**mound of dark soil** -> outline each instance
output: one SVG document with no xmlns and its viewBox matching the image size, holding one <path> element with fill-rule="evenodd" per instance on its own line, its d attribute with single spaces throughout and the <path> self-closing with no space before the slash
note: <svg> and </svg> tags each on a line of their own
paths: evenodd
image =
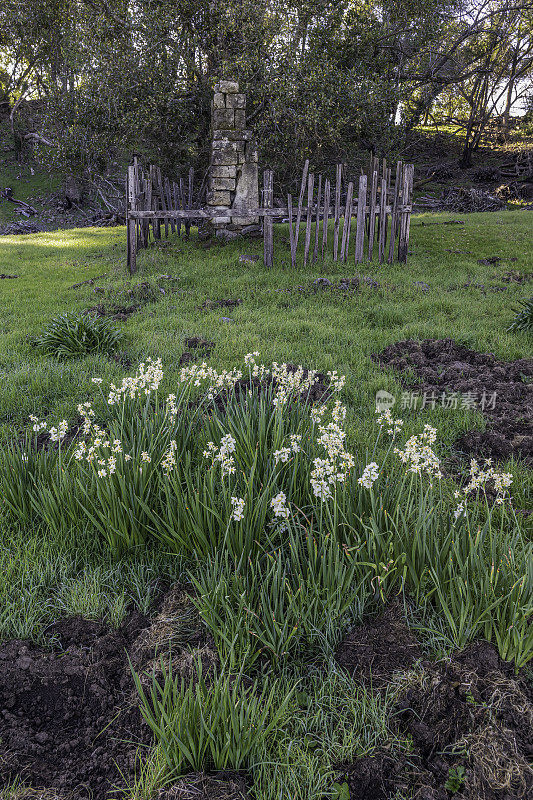
<svg viewBox="0 0 533 800">
<path fill-rule="evenodd" d="M 485 642 L 476 642 L 452 658 L 451 662 L 432 665 L 419 682 L 412 685 L 396 708 L 396 718 L 401 731 L 410 735 L 423 768 L 427 772 L 426 781 L 437 788 L 443 788 L 451 769 L 460 765 L 465 767 L 465 786 L 454 796 L 472 800 L 513 800 L 530 797 L 533 790 L 533 771 L 528 763 L 533 751 L 533 710 L 530 687 L 520 679 L 515 678 L 510 665 L 502 662 L 493 646 Z"/>
<path fill-rule="evenodd" d="M 379 686 L 388 683 L 394 672 L 408 670 L 422 654 L 416 639 L 407 626 L 401 606 L 397 603 L 387 607 L 383 615 L 359 625 L 341 642 L 336 652 L 336 659 L 341 666 L 353 675 L 367 681 L 371 679 L 372 685 Z"/>
<path fill-rule="evenodd" d="M 475 642 L 447 662 L 432 663 L 425 660 L 407 677 L 390 721 L 400 735 L 413 741 L 409 753 L 379 751 L 339 767 L 341 781 L 347 781 L 351 800 L 387 800 L 399 792 L 419 800 L 446 800 L 451 794 L 449 780 L 454 770 L 465 771 L 454 797 L 466 800 L 526 800 L 533 790 L 533 771 L 529 762 L 533 753 L 533 711 L 531 686 L 515 676 L 511 665 L 501 661 L 495 648 L 486 642 Z M 340 663 L 369 682 L 372 662 L 372 686 L 385 685 L 395 671 L 408 670 L 419 652 L 416 643 L 392 605 L 379 620 L 360 626 L 339 648 L 336 655 Z"/>
<path fill-rule="evenodd" d="M 528 464 L 533 464 L 533 383 L 526 382 L 533 377 L 533 359 L 523 359 L 512 362 L 498 361 L 493 354 L 475 352 L 451 339 L 418 341 L 412 340 L 401 341 L 389 346 L 379 354 L 373 354 L 372 358 L 380 364 L 404 372 L 408 370 L 421 381 L 417 382 L 404 375 L 400 377 L 405 387 L 435 403 L 450 402 L 450 396 L 456 393 L 469 399 L 469 407 L 483 411 L 487 424 L 486 431 L 471 431 L 460 437 L 454 445 L 459 453 L 478 458 L 508 459 L 513 456 L 522 458 Z M 463 400 L 459 398 L 456 407 L 461 408 Z"/>
<path fill-rule="evenodd" d="M 363 274 L 359 274 L 352 277 L 340 279 L 339 283 L 335 283 L 324 277 L 320 277 L 314 280 L 312 284 L 312 291 L 316 293 L 320 290 L 328 289 L 332 291 L 338 291 L 342 292 L 357 291 L 363 286 L 375 289 L 381 288 L 381 284 L 372 277 Z"/>
<path fill-rule="evenodd" d="M 215 342 L 199 337 L 191 337 L 185 339 L 185 347 L 187 348 L 180 357 L 179 361 L 179 365 L 182 366 L 197 360 L 200 358 L 205 359 L 209 357 L 212 351 L 215 346 Z"/>
<path fill-rule="evenodd" d="M 172 661 L 175 674 L 189 675 L 195 658 L 200 657 L 207 668 L 216 660 L 185 591 L 174 587 L 158 602 L 158 614 L 151 620 L 136 612 L 131 612 L 120 629 L 112 630 L 103 623 L 84 620 L 78 617 L 61 621 L 47 628 L 49 647 L 43 648 L 19 640 L 0 644 L 0 790 L 18 777 L 27 786 L 67 793 L 69 797 L 107 800 L 115 789 L 133 781 L 139 748 L 151 742 L 151 735 L 139 712 L 127 652 L 136 670 L 149 673 L 159 665 L 158 659 L 172 648 Z"/>
</svg>

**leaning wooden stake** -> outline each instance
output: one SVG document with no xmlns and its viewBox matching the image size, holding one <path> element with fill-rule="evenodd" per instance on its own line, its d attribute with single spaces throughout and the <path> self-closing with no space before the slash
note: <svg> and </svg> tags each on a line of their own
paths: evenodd
<svg viewBox="0 0 533 800">
<path fill-rule="evenodd" d="M 365 217 L 366 211 L 367 183 L 367 178 L 366 174 L 362 174 L 359 179 L 357 214 L 356 241 L 355 248 L 355 262 L 359 263 L 363 261 L 364 255 Z"/>
<path fill-rule="evenodd" d="M 304 265 L 306 265 L 308 260 L 309 255 L 311 232 L 313 199 L 314 189 L 314 173 L 309 173 L 308 178 L 307 205 L 306 220 L 305 242 L 304 249 Z"/>
<path fill-rule="evenodd" d="M 273 221 L 271 216 L 264 216 L 264 260 L 265 266 L 269 268 L 273 266 Z M 273 207 L 273 172 L 270 170 L 265 170 L 263 174 L 263 205 L 265 209 Z"/>
<path fill-rule="evenodd" d="M 402 201 L 400 223 L 400 233 L 398 249 L 398 259 L 401 263 L 407 261 L 409 239 L 410 219 L 411 208 L 410 208 L 414 168 L 412 164 L 406 164 L 404 168 L 402 187 Z"/>
<path fill-rule="evenodd" d="M 341 192 L 342 176 L 342 164 L 337 164 L 336 173 L 335 201 L 334 218 L 333 258 L 334 262 L 338 260 L 338 243 L 339 237 L 340 215 Z"/>
<path fill-rule="evenodd" d="M 188 209 L 192 209 L 193 201 L 194 172 L 194 168 L 190 167 L 188 175 L 188 183 L 187 206 Z M 190 220 L 185 222 L 186 234 L 188 238 L 190 234 L 191 223 Z"/>
<path fill-rule="evenodd" d="M 384 258 L 387 230 L 387 216 L 386 212 L 387 192 L 387 182 L 386 178 L 382 178 L 381 181 L 380 208 L 380 224 L 378 248 L 378 254 L 379 262 L 382 263 Z"/>
<path fill-rule="evenodd" d="M 308 158 L 305 162 L 303 170 L 300 190 L 298 202 L 298 207 L 296 220 L 295 239 L 295 249 L 298 245 L 299 235 L 302 213 L 303 201 L 305 190 L 307 183 L 307 179 L 309 167 L 309 162 Z"/>
<path fill-rule="evenodd" d="M 346 202 L 344 213 L 344 221 L 342 233 L 342 237 L 340 257 L 341 262 L 346 262 L 348 254 L 350 236 L 352 212 L 353 194 L 353 182 L 348 182 Z"/>
</svg>

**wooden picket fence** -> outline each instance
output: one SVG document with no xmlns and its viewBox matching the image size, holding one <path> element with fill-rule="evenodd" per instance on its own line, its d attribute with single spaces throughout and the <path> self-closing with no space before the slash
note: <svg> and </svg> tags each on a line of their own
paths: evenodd
<svg viewBox="0 0 533 800">
<path fill-rule="evenodd" d="M 309 160 L 304 164 L 297 206 L 293 206 L 293 197 L 288 193 L 286 207 L 274 208 L 274 176 L 272 170 L 264 170 L 260 207 L 245 214 L 241 211 L 235 213 L 240 219 L 247 218 L 251 221 L 262 220 L 265 266 L 272 267 L 274 260 L 274 220 L 288 221 L 291 262 L 295 267 L 300 246 L 304 264 L 331 256 L 333 260 L 347 263 L 351 257 L 357 264 L 366 259 L 392 263 L 395 257 L 402 262 L 407 261 L 412 200 L 414 165 L 397 161 L 394 177 L 386 161 L 372 157 L 367 168 L 354 178 L 350 178 L 345 165 L 337 164 L 335 185 L 321 174 L 315 176 L 309 169 Z M 232 219 L 232 211 L 222 212 L 201 204 L 199 197 L 194 198 L 194 172 L 190 169 L 186 186 L 184 179 L 174 182 L 162 178 L 160 169 L 152 166 L 145 172 L 136 160 L 128 169 L 127 190 L 128 266 L 131 273 L 136 270 L 136 251 L 149 245 L 151 235 L 155 241 L 162 237 L 162 224 L 166 235 L 180 231 L 182 223 L 188 236 L 192 224 L 215 218 L 230 223 Z"/>
</svg>

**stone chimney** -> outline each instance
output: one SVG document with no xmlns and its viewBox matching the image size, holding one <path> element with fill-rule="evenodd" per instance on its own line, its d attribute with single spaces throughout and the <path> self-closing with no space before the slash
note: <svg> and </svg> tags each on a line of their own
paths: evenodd
<svg viewBox="0 0 533 800">
<path fill-rule="evenodd" d="M 239 92 L 239 83 L 232 81 L 221 81 L 215 86 L 212 107 L 212 143 L 207 202 L 208 206 L 224 215 L 230 211 L 235 212 L 231 223 L 222 222 L 215 216 L 211 222 L 216 235 L 222 238 L 230 239 L 257 224 L 258 219 L 240 216 L 259 207 L 258 171 L 258 156 L 251 130 L 246 129 L 246 95 Z"/>
</svg>

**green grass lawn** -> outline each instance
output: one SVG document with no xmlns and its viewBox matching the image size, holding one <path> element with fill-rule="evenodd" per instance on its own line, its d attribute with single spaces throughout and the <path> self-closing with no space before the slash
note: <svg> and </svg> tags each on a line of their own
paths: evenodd
<svg viewBox="0 0 533 800">
<path fill-rule="evenodd" d="M 244 354 L 259 350 L 261 362 L 290 362 L 347 376 L 342 396 L 348 408 L 347 432 L 350 449 L 364 463 L 376 437 L 375 393 L 383 388 L 399 396 L 402 390 L 396 375 L 382 370 L 370 357 L 389 344 L 405 339 L 452 338 L 478 351 L 490 351 L 505 361 L 532 356 L 531 336 L 506 332 L 518 301 L 531 296 L 531 284 L 503 283 L 504 272 L 533 273 L 530 212 L 511 211 L 493 214 L 451 215 L 417 215 L 412 218 L 411 252 L 407 264 L 336 264 L 330 260 L 291 269 L 286 226 L 275 227 L 275 267 L 267 271 L 262 262 L 262 240 L 240 241 L 224 246 L 202 247 L 193 231 L 190 242 L 174 237 L 139 254 L 137 275 L 130 279 L 125 268 L 125 232 L 123 228 L 83 229 L 0 238 L 0 273 L 19 277 L 0 280 L 2 338 L 0 342 L 0 439 L 2 446 L 23 436 L 31 413 L 55 426 L 62 419 L 75 422 L 77 404 L 98 395 L 93 376 L 118 383 L 147 357 L 163 359 L 166 393 L 178 379 L 185 337 L 202 337 L 216 343 L 208 362 L 217 369 L 241 366 Z M 145 612 L 153 599 L 157 578 L 183 579 L 190 564 L 155 548 L 119 557 L 92 534 L 81 529 L 48 535 L 42 529 L 25 530 L 13 523 L 0 505 L 0 639 L 27 638 L 46 643 L 45 626 L 59 617 L 77 614 L 118 625 L 132 601 Z M 339 760 L 373 752 L 377 745 L 409 751 L 409 741 L 399 742 L 388 722 L 391 700 L 368 689 L 362 690 L 328 664 L 317 670 L 303 660 L 289 664 L 283 675 L 284 687 L 303 680 L 314 707 L 309 712 L 303 699 L 283 723 L 274 746 L 254 773 L 259 800 L 278 800 L 275 787 L 286 784 L 287 797 L 316 798 L 346 796 L 332 786 Z M 122 348 L 134 365 L 128 370 L 103 355 L 62 361 L 38 354 L 31 341 L 56 314 L 109 302 L 109 293 L 144 283 L 168 288 L 125 320 L 114 322 L 124 333 Z M 434 409 L 399 412 L 405 421 L 402 438 L 418 433 L 426 422 L 438 429 L 438 455 L 445 460 L 460 432 L 484 424 L 480 413 Z M 512 494 L 519 508 L 531 508 L 533 493 L 530 471 L 516 462 L 501 466 L 514 474 Z M 378 289 L 362 282 L 359 292 L 314 291 L 314 281 L 321 276 L 333 283 L 362 273 L 380 283 Z M 436 622 L 430 634 L 421 632 L 428 653 L 450 651 L 450 640 Z M 141 781 L 131 798 L 150 798 L 157 783 L 148 773 L 144 790 Z M 215 307 L 205 301 L 242 300 L 235 308 Z M 260 255 L 256 264 L 239 263 L 241 254 Z M 477 263 L 493 255 L 502 259 L 495 267 Z M 486 293 L 477 288 L 459 288 L 469 282 L 486 285 Z M 271 758 L 282 765 L 273 782 Z M 461 218 L 463 225 L 434 224 Z M 527 520 L 519 536 L 527 543 Z M 490 286 L 506 286 L 506 291 L 490 291 Z M 71 288 L 93 278 L 96 283 Z M 320 745 L 308 747 L 310 737 Z M 416 282 L 430 286 L 426 292 Z"/>
<path fill-rule="evenodd" d="M 150 356 L 162 358 L 170 379 L 176 372 L 185 336 L 202 336 L 217 343 L 209 361 L 216 366 L 230 366 L 251 350 L 259 350 L 263 359 L 301 363 L 322 370 L 336 369 L 347 377 L 346 390 L 355 433 L 362 446 L 367 440 L 367 430 L 374 413 L 374 394 L 380 387 L 399 393 L 398 380 L 375 365 L 369 355 L 396 341 L 409 338 L 452 338 L 476 350 L 494 352 L 497 358 L 509 360 L 531 356 L 531 340 L 526 334 L 506 333 L 516 302 L 531 295 L 530 285 L 507 284 L 506 291 L 484 293 L 477 288 L 451 288 L 469 282 L 505 286 L 497 277 L 506 271 L 533 272 L 533 252 L 530 246 L 531 215 L 526 212 L 463 215 L 464 225 L 424 225 L 452 218 L 444 215 L 416 215 L 412 222 L 411 254 L 407 265 L 352 264 L 340 265 L 331 261 L 291 269 L 284 225 L 276 228 L 275 268 L 266 271 L 261 259 L 253 265 L 238 263 L 240 253 L 262 254 L 261 241 L 243 242 L 204 250 L 192 235 L 190 242 L 174 239 L 168 247 L 156 247 L 140 253 L 134 284 L 166 274 L 178 277 L 178 293 L 168 293 L 118 325 L 126 334 L 123 346 L 134 362 Z M 74 404 L 94 393 L 91 376 L 120 377 L 124 370 L 103 356 L 64 362 L 36 355 L 29 342 L 55 314 L 98 304 L 102 297 L 90 286 L 72 290 L 72 285 L 98 276 L 97 287 L 120 287 L 129 282 L 125 269 L 123 228 L 75 230 L 0 238 L 0 272 L 19 275 L 18 279 L 0 281 L 2 334 L 0 357 L 4 386 L 0 403 L 0 431 L 4 439 L 19 431 L 30 414 L 62 418 L 71 415 Z M 312 292 L 313 281 L 320 276 L 334 282 L 361 272 L 382 284 L 378 290 L 363 285 L 360 291 L 349 295 L 327 291 Z M 427 410 L 427 420 L 437 423 L 448 442 L 474 421 L 465 415 Z M 206 300 L 238 299 L 243 303 L 233 310 L 202 308 Z M 496 255 L 503 259 L 498 266 L 480 266 L 478 259 Z M 424 293 L 415 282 L 428 283 L 430 290 Z"/>
</svg>

